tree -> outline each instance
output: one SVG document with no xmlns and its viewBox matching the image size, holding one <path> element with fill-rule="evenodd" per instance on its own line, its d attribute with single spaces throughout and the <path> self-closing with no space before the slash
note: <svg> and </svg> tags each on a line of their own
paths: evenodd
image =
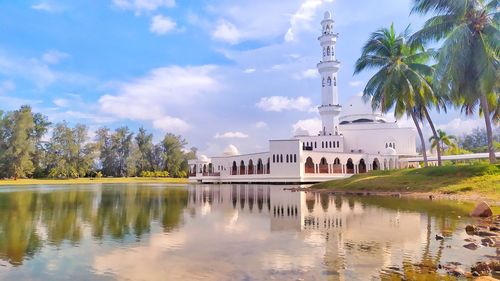
<svg viewBox="0 0 500 281">
<path fill-rule="evenodd" d="M 112 146 L 114 153 L 116 157 L 116 164 L 117 164 L 115 172 L 113 176 L 118 176 L 122 177 L 129 176 L 129 172 L 127 168 L 129 158 L 131 154 L 133 133 L 129 131 L 128 127 L 120 127 L 122 128 L 117 128 L 111 137 Z"/>
<path fill-rule="evenodd" d="M 161 144 L 162 144 L 164 156 L 164 167 L 168 172 L 170 176 L 175 177 L 179 177 L 183 175 L 181 172 L 181 166 L 183 161 L 187 161 L 184 156 L 184 148 L 187 143 L 181 136 L 178 136 L 171 133 L 167 133 L 164 138 Z"/>
<path fill-rule="evenodd" d="M 29 106 L 23 106 L 19 109 L 6 115 L 3 122 L 4 128 L 2 135 L 3 135 L 5 148 L 1 161 L 1 169 L 4 176 L 18 178 L 23 178 L 31 176 L 34 170 L 33 163 L 31 159 L 31 155 L 35 150 L 35 143 L 32 137 L 32 133 L 35 126 L 31 109 Z"/>
<path fill-rule="evenodd" d="M 437 148 L 437 149 L 441 148 L 441 154 L 444 154 L 444 149 L 445 145 L 449 150 L 449 148 L 453 148 L 457 146 L 456 143 L 457 139 L 456 137 L 452 135 L 448 135 L 442 130 L 438 129 L 437 132 L 438 132 L 438 136 L 433 136 L 429 138 L 429 142 L 431 142 L 431 147 L 432 149 Z"/>
<path fill-rule="evenodd" d="M 152 134 L 148 134 L 146 130 L 140 126 L 139 131 L 135 137 L 135 141 L 137 146 L 138 152 L 136 164 L 137 173 L 139 174 L 144 171 L 155 171 L 153 155 L 154 151 L 153 136 Z"/>
<path fill-rule="evenodd" d="M 89 173 L 93 163 L 93 149 L 92 144 L 88 143 L 88 130 L 86 126 L 78 124 L 73 128 L 69 127 L 66 121 L 58 124 L 54 127 L 53 134 L 47 146 L 47 157 L 49 160 L 48 168 L 50 177 L 61 178 L 74 178 L 83 177 Z"/>
<path fill-rule="evenodd" d="M 414 122 L 421 141 L 424 160 L 424 165 L 428 166 L 425 141 L 420 127 L 418 115 L 426 105 L 426 102 L 434 100 L 434 92 L 426 77 L 431 76 L 433 71 L 431 67 L 425 64 L 429 57 L 429 53 L 424 51 L 422 47 L 417 45 L 410 46 L 407 42 L 408 34 L 408 28 L 402 34 L 396 35 L 393 24 L 390 28 L 383 28 L 371 34 L 370 38 L 363 48 L 361 57 L 356 62 L 354 75 L 364 70 L 373 69 L 378 70 L 368 82 L 364 90 L 363 95 L 366 100 L 371 99 L 373 109 L 379 109 L 385 113 L 394 107 L 395 118 L 399 119 L 404 115 L 410 116 Z M 431 117 L 426 114 L 427 119 Z"/>
<path fill-rule="evenodd" d="M 496 122 L 498 121 L 499 105 L 499 73 L 500 40 L 498 40 L 500 15 L 498 8 L 498 0 L 414 0 L 413 12 L 424 14 L 434 13 L 432 17 L 426 22 L 422 29 L 412 36 L 411 41 L 416 44 L 423 44 L 429 42 L 438 42 L 444 39 L 437 58 L 438 62 L 435 74 L 435 80 L 440 90 L 450 96 L 456 105 L 461 107 L 466 114 L 473 114 L 478 103 L 484 117 L 488 140 L 489 159 L 491 163 L 496 162 L 493 145 L 493 137 L 491 121 L 492 112 Z"/>
<path fill-rule="evenodd" d="M 35 143 L 35 149 L 32 156 L 32 160 L 34 167 L 34 177 L 41 177 L 46 176 L 45 168 L 47 164 L 45 160 L 46 160 L 46 148 L 42 140 L 52 123 L 48 121 L 48 118 L 40 113 L 33 113 L 34 128 L 32 132 L 32 137 Z"/>
<path fill-rule="evenodd" d="M 471 133 L 463 135 L 459 140 L 459 145 L 464 149 L 474 152 L 474 153 L 487 152 L 488 139 L 486 129 L 476 128 Z M 500 142 L 500 128 L 497 127 L 493 134 L 494 147 L 497 152 L 499 150 Z"/>
</svg>

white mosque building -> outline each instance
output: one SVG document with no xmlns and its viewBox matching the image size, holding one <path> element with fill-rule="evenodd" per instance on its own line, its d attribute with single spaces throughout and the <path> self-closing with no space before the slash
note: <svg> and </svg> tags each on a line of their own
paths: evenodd
<svg viewBox="0 0 500 281">
<path fill-rule="evenodd" d="M 189 160 L 190 171 L 189 176 L 190 182 L 213 183 L 219 182 L 244 183 L 309 183 L 347 177 L 372 170 L 396 169 L 407 165 L 404 158 L 417 156 L 414 128 L 400 128 L 396 122 L 388 122 L 384 115 L 373 111 L 370 104 L 365 103 L 360 96 L 353 96 L 344 107 L 339 103 L 338 90 L 338 72 L 341 64 L 337 59 L 335 49 L 338 34 L 333 31 L 334 21 L 330 13 L 326 12 L 322 23 L 322 35 L 318 38 L 323 52 L 322 59 L 317 65 L 322 85 L 321 98 L 322 104 L 318 108 L 322 121 L 322 130 L 315 135 L 305 132 L 290 139 L 280 140 L 269 140 L 269 151 L 249 154 L 239 154 L 235 146 L 229 146 L 224 155 L 210 158 L 203 156 L 196 160 Z"/>
</svg>

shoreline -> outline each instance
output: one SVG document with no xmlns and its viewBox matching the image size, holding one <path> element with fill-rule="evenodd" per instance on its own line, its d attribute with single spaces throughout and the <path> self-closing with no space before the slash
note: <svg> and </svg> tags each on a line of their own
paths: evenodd
<svg viewBox="0 0 500 281">
<path fill-rule="evenodd" d="M 13 186 L 43 185 L 62 185 L 95 184 L 133 184 L 131 183 L 140 184 L 187 184 L 189 179 L 183 178 L 154 178 L 132 177 L 126 178 L 89 178 L 67 179 L 28 179 L 6 180 L 0 180 L 0 187 Z"/>
</svg>

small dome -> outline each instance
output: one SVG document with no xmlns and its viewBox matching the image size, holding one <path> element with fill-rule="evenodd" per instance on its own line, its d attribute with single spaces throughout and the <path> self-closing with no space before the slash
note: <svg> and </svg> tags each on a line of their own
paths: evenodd
<svg viewBox="0 0 500 281">
<path fill-rule="evenodd" d="M 226 147 L 224 151 L 224 155 L 229 156 L 239 155 L 239 152 L 237 148 L 233 145 L 230 145 Z"/>
<path fill-rule="evenodd" d="M 395 149 L 390 147 L 389 147 L 385 149 L 385 155 L 397 155 L 397 153 Z"/>
<path fill-rule="evenodd" d="M 332 16 L 330 12 L 328 11 L 327 10 L 324 14 L 324 19 L 327 20 L 332 18 Z"/>
<path fill-rule="evenodd" d="M 208 157 L 205 155 L 200 155 L 198 158 L 198 160 L 203 161 L 209 161 Z"/>
</svg>

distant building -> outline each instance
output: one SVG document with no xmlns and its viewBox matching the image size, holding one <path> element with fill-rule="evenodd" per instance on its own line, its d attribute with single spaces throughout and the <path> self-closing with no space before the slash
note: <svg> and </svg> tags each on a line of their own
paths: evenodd
<svg viewBox="0 0 500 281">
<path fill-rule="evenodd" d="M 371 170 L 381 170 L 396 169 L 400 167 L 400 157 L 416 157 L 415 131 L 411 128 L 401 128 L 394 122 L 388 122 L 383 114 L 373 111 L 370 104 L 363 101 L 361 96 L 353 96 L 345 106 L 339 105 L 338 90 L 338 74 L 340 63 L 336 57 L 335 45 L 339 34 L 333 32 L 334 21 L 328 11 L 321 22 L 323 34 L 318 38 L 322 51 L 322 59 L 317 65 L 322 85 L 322 104 L 318 108 L 322 121 L 322 130 L 315 135 L 309 135 L 309 132 L 301 132 L 292 139 L 282 140 L 269 140 L 269 152 L 240 155 L 234 145 L 227 148 L 223 156 L 209 158 L 205 156 L 189 161 L 190 171 L 189 178 L 191 182 L 291 182 L 296 183 L 315 182 L 347 177 L 353 174 L 364 173 Z"/>
</svg>

